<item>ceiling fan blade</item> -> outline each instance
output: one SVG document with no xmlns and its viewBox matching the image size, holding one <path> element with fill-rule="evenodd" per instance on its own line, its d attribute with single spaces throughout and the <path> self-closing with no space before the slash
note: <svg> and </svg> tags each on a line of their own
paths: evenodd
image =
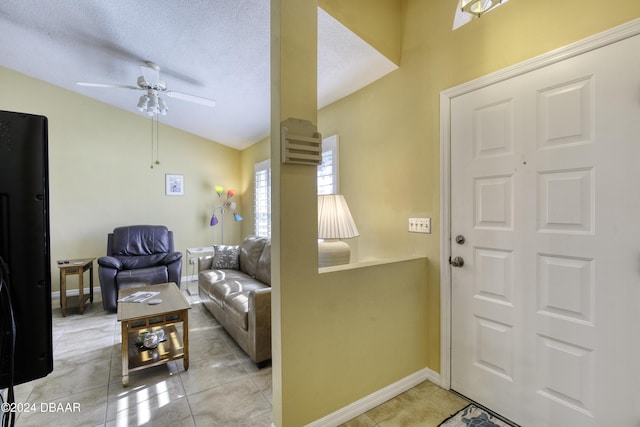
<svg viewBox="0 0 640 427">
<path fill-rule="evenodd" d="M 141 88 L 134 86 L 127 85 L 109 84 L 102 83 L 82 82 L 76 82 L 76 84 L 80 86 L 93 87 L 117 88 L 121 88 L 137 90 L 141 90 Z"/>
<path fill-rule="evenodd" d="M 213 107 L 216 105 L 216 101 L 214 100 L 201 97 L 173 91 L 166 91 L 166 95 L 170 97 L 182 100 L 199 104 L 206 106 Z"/>
</svg>

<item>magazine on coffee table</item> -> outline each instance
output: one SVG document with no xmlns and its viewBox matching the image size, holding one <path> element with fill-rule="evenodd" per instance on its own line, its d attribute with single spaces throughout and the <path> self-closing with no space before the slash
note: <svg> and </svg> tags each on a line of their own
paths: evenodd
<svg viewBox="0 0 640 427">
<path fill-rule="evenodd" d="M 139 303 L 144 302 L 160 294 L 160 292 L 152 292 L 138 291 L 126 297 L 117 300 L 117 302 L 132 303 Z"/>
</svg>

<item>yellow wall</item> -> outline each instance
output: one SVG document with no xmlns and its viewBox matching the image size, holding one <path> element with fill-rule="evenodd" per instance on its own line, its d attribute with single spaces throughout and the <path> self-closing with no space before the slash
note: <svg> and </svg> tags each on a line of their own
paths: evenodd
<svg viewBox="0 0 640 427">
<path fill-rule="evenodd" d="M 283 426 L 298 426 L 320 418 L 425 367 L 440 371 L 439 216 L 440 204 L 439 184 L 439 93 L 445 89 L 573 42 L 640 16 L 640 1 L 622 0 L 605 4 L 596 0 L 512 0 L 490 13 L 455 31 L 451 31 L 457 1 L 406 0 L 402 2 L 405 23 L 400 69 L 356 93 L 318 112 L 318 128 L 325 135 L 340 134 L 341 186 L 362 235 L 350 243 L 359 259 L 388 258 L 415 255 L 428 257 L 429 262 L 421 260 L 319 275 L 314 270 L 316 249 L 306 234 L 296 235 L 297 230 L 312 226 L 313 220 L 287 217 L 289 224 L 282 220 L 282 257 L 295 255 L 297 264 L 281 282 L 281 372 L 274 370 L 274 382 L 282 382 L 274 392 L 274 412 L 281 405 Z M 414 235 L 406 232 L 408 216 L 431 216 L 434 233 L 430 235 Z M 307 199 L 314 186 L 306 181 L 294 185 L 295 176 L 280 178 L 289 198 Z M 293 208 L 285 202 L 279 202 L 282 209 Z"/>
<path fill-rule="evenodd" d="M 400 64 L 400 60 L 402 44 L 402 24 L 401 1 L 395 0 L 318 0 L 320 7 L 339 21 L 348 23 L 349 29 L 396 64 Z"/>
<path fill-rule="evenodd" d="M 300 370 L 301 356 L 298 352 L 302 329 L 307 322 L 301 319 L 301 325 L 291 321 L 300 317 L 299 309 L 309 308 L 300 298 L 299 289 L 310 289 L 314 284 L 313 271 L 317 272 L 317 261 L 308 258 L 317 246 L 317 226 L 313 226 L 317 215 L 314 167 L 280 163 L 280 122 L 292 118 L 317 123 L 317 60 L 317 0 L 271 0 L 271 138 L 272 208 L 272 333 L 273 421 L 276 426 L 303 425 L 308 416 L 300 413 L 297 409 L 308 405 L 297 403 L 302 391 L 296 385 L 297 380 L 306 376 L 305 369 Z"/>
<path fill-rule="evenodd" d="M 427 263 L 425 258 L 358 269 L 319 274 L 317 266 L 317 236 L 316 167 L 280 164 L 279 122 L 290 117 L 309 120 L 316 124 L 316 96 L 315 37 L 316 8 L 313 0 L 273 0 L 272 5 L 274 36 L 272 75 L 273 83 L 271 148 L 274 221 L 272 225 L 272 308 L 274 331 L 273 358 L 274 424 L 288 426 L 302 426 L 424 367 L 426 363 L 426 289 Z"/>
<path fill-rule="evenodd" d="M 174 231 L 176 250 L 183 252 L 188 248 L 219 243 L 219 225 L 213 230 L 208 223 L 215 204 L 213 185 L 239 188 L 240 181 L 240 152 L 168 126 L 159 126 L 160 164 L 151 169 L 151 126 L 149 118 L 128 112 L 0 67 L 0 109 L 46 115 L 49 125 L 50 202 L 52 290 L 59 290 L 59 276 L 55 260 L 101 256 L 106 254 L 106 235 L 116 226 L 138 224 L 162 224 Z M 165 178 L 167 174 L 184 174 L 185 196 L 165 196 Z M 240 241 L 240 227 L 230 220 L 225 222 L 225 242 Z M 95 286 L 99 285 L 95 265 Z M 69 288 L 76 286 L 72 277 Z"/>
</svg>

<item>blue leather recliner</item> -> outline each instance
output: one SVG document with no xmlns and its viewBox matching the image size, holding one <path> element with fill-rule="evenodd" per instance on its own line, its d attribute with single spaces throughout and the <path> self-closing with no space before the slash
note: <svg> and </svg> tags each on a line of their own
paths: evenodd
<svg viewBox="0 0 640 427">
<path fill-rule="evenodd" d="M 182 253 L 174 250 L 173 232 L 168 230 L 166 226 L 141 225 L 114 228 L 113 233 L 108 233 L 107 250 L 107 255 L 98 259 L 98 270 L 104 310 L 117 311 L 118 290 L 122 289 L 162 283 L 173 282 L 179 287 L 181 278 L 182 260 Z"/>
</svg>

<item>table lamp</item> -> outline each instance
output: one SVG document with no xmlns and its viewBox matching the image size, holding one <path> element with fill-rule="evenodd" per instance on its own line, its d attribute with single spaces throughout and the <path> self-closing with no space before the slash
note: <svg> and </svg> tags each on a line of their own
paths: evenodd
<svg viewBox="0 0 640 427">
<path fill-rule="evenodd" d="M 359 232 L 348 207 L 347 203 L 342 195 L 318 195 L 318 239 L 323 239 L 318 242 L 318 267 L 324 267 L 350 263 L 350 248 L 348 244 L 340 239 L 344 239 L 353 238 L 359 236 Z"/>
</svg>

